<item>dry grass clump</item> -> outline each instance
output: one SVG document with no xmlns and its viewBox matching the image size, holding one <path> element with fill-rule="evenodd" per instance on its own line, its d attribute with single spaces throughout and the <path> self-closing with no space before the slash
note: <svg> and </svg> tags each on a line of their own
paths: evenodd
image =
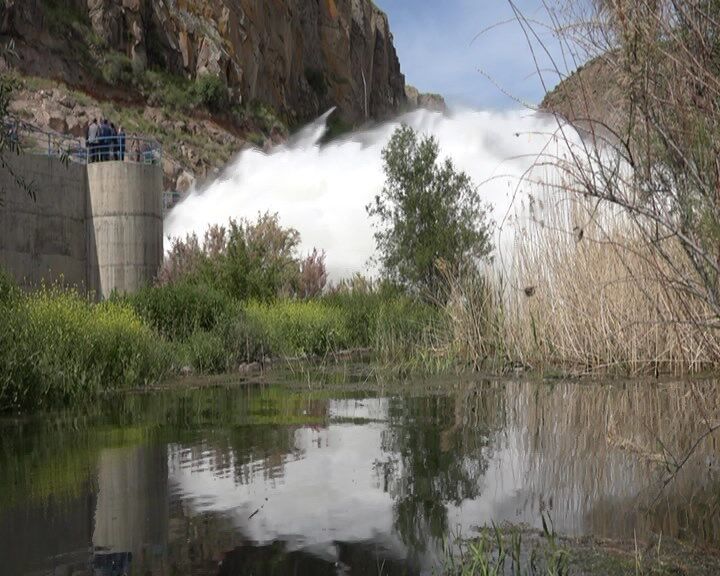
<svg viewBox="0 0 720 576">
<path fill-rule="evenodd" d="M 541 220 L 535 214 L 517 234 L 513 259 L 513 281 L 506 297 L 505 339 L 513 357 L 535 368 L 547 370 L 557 367 L 580 373 L 612 372 L 632 375 L 697 372 L 716 367 L 720 358 L 720 332 L 705 299 L 685 290 L 695 272 L 685 253 L 672 237 L 650 242 L 620 210 L 578 199 L 566 200 L 543 210 Z M 660 249 L 665 255 L 672 254 L 672 268 L 659 253 Z"/>
<path fill-rule="evenodd" d="M 511 363 L 505 345 L 502 286 L 494 281 L 497 277 L 491 272 L 467 272 L 459 277 L 448 273 L 440 264 L 447 288 L 447 298 L 443 309 L 449 320 L 446 335 L 453 344 L 454 354 L 462 364 L 476 370 L 486 369 L 495 372 L 504 371 Z"/>
</svg>

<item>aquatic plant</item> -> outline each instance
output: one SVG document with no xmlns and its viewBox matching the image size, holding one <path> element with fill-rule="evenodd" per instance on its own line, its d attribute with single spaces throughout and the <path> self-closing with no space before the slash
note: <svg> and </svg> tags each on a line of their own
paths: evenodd
<svg viewBox="0 0 720 576">
<path fill-rule="evenodd" d="M 139 386 L 159 380 L 169 369 L 170 363 L 166 348 L 130 307 L 123 303 L 110 302 L 94 305 L 89 303 L 76 293 L 44 289 L 0 307 L 0 325 L 4 327 L 0 334 L 0 410 L 41 410 L 48 407 L 87 400 L 106 390 Z"/>
<path fill-rule="evenodd" d="M 228 317 L 235 313 L 236 307 L 228 296 L 208 284 L 200 283 L 178 282 L 159 287 L 147 287 L 134 295 L 125 298 L 128 303 L 140 317 L 162 336 L 170 340 L 183 341 L 198 331 L 211 331 Z"/>
<path fill-rule="evenodd" d="M 524 226 L 513 257 L 513 273 L 505 292 L 505 344 L 509 354 L 520 363 L 541 371 L 558 370 L 571 373 L 630 375 L 697 372 L 718 367 L 720 360 L 720 331 L 712 320 L 714 310 L 701 298 L 683 288 L 684 279 L 693 275 L 692 266 L 680 247 L 671 238 L 660 242 L 646 241 L 625 214 L 619 211 L 598 211 L 594 203 L 579 200 L 552 203 L 552 208 L 536 208 L 533 218 Z M 656 254 L 659 249 L 674 258 L 670 266 Z M 577 233 L 568 234 L 574 227 Z"/>
<path fill-rule="evenodd" d="M 316 301 L 291 301 L 285 300 L 269 304 L 253 303 L 245 306 L 245 314 L 251 321 L 262 327 L 267 336 L 270 347 L 274 354 L 281 356 L 325 355 L 330 352 L 347 348 L 352 344 L 347 326 L 346 318 L 341 308 Z"/>
</svg>

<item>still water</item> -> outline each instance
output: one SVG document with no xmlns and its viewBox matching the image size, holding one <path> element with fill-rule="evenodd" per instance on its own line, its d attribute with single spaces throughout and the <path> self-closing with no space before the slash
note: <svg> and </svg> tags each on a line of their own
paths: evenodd
<svg viewBox="0 0 720 576">
<path fill-rule="evenodd" d="M 234 386 L 158 392 L 110 398 L 80 413 L 0 421 L 0 574 L 205 575 L 278 574 L 432 574 L 446 537 L 473 535 L 479 526 L 505 522 L 541 527 L 544 514 L 561 534 L 627 539 L 664 535 L 713 548 L 720 540 L 720 436 L 706 433 L 720 414 L 720 388 L 714 382 L 593 384 L 506 382 L 442 381 L 388 388 L 348 386 Z M 692 455 L 668 484 L 664 484 L 695 445 Z"/>
</svg>

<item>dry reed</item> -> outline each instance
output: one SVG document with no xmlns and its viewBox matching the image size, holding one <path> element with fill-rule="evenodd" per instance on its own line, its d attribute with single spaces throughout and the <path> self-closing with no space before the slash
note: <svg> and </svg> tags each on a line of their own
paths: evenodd
<svg viewBox="0 0 720 576">
<path fill-rule="evenodd" d="M 618 210 L 577 198 L 547 205 L 542 211 L 542 217 L 532 216 L 517 235 L 514 253 L 513 282 L 506 295 L 505 344 L 513 356 L 524 363 L 543 369 L 559 367 L 582 373 L 612 372 L 632 375 L 697 372 L 716 367 L 720 358 L 720 330 L 709 320 L 713 312 L 704 300 L 686 292 L 683 288 L 695 272 L 685 254 L 671 238 L 652 243 L 636 230 L 634 223 Z M 658 254 L 658 243 L 666 254 L 674 253 L 672 269 Z"/>
</svg>

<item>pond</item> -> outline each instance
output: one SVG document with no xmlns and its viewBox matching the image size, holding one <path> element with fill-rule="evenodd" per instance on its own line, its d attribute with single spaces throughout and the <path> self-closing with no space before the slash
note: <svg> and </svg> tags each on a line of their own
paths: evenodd
<svg viewBox="0 0 720 576">
<path fill-rule="evenodd" d="M 622 539 L 672 537 L 711 549 L 720 543 L 720 436 L 707 432 L 720 413 L 720 390 L 714 382 L 577 384 L 509 381 L 489 382 L 462 378 L 390 386 L 354 384 L 282 384 L 205 386 L 112 397 L 77 412 L 0 421 L 0 573 L 5 574 L 184 574 L 211 575 L 270 574 L 433 574 L 442 558 L 446 538 L 472 537 L 480 526 L 506 522 L 540 529 L 544 518 L 562 535 Z"/>
</svg>

